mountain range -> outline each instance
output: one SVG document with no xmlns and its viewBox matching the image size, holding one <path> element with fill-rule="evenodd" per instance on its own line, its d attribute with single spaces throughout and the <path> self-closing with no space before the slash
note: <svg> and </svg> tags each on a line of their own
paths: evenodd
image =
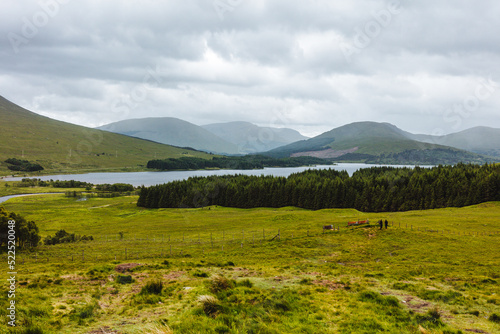
<svg viewBox="0 0 500 334">
<path fill-rule="evenodd" d="M 131 119 L 112 123 L 98 127 L 98 129 L 155 141 L 161 143 L 182 147 L 191 147 L 197 150 L 219 154 L 232 155 L 239 155 L 266 151 L 301 140 L 308 139 L 295 130 L 284 128 L 261 127 L 248 122 L 237 122 L 219 123 L 199 126 L 177 118 L 167 117 Z"/>
<path fill-rule="evenodd" d="M 406 132 L 389 123 L 357 122 L 339 127 L 312 138 L 307 138 L 294 130 L 258 126 L 247 122 L 218 123 L 200 126 L 175 118 L 150 118 L 121 121 L 94 129 L 55 120 L 36 114 L 0 97 L 0 174 L 9 174 L 5 160 L 13 158 L 25 159 L 43 166 L 46 170 L 55 171 L 137 169 L 143 168 L 149 160 L 186 157 L 197 157 L 209 159 L 213 156 L 205 152 L 223 153 L 231 156 L 258 152 L 273 157 L 288 157 L 311 156 L 336 161 L 399 164 L 442 164 L 500 162 L 500 128 L 478 127 L 444 136 L 433 136 Z"/>
<path fill-rule="evenodd" d="M 438 137 L 423 135 L 415 135 L 400 129 L 390 123 L 364 122 L 357 122 L 339 127 L 307 140 L 299 141 L 264 153 L 274 157 L 286 157 L 311 156 L 340 161 L 355 161 L 372 163 L 423 164 L 470 162 L 482 163 L 499 160 L 498 149 L 500 145 L 500 129 L 486 128 L 475 128 L 446 136 Z M 485 156 L 484 153 L 488 153 L 491 157 Z"/>
<path fill-rule="evenodd" d="M 408 137 L 422 142 L 433 143 L 454 147 L 481 154 L 500 157 L 500 129 L 493 128 L 482 126 L 468 129 L 460 132 L 441 136 L 421 135 L 414 135 L 407 133 Z"/>
<path fill-rule="evenodd" d="M 139 168 L 146 165 L 147 161 L 156 158 L 168 158 L 193 157 L 210 158 L 211 156 L 203 152 L 161 144 L 155 142 L 85 127 L 51 119 L 34 113 L 15 104 L 0 96 L 0 176 L 9 174 L 5 160 L 12 158 L 23 159 L 41 164 L 46 170 L 61 172 L 80 170 L 114 170 L 126 168 Z"/>
</svg>

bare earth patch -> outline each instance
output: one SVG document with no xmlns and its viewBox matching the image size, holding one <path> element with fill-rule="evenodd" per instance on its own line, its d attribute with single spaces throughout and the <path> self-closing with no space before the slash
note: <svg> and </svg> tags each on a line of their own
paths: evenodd
<svg viewBox="0 0 500 334">
<path fill-rule="evenodd" d="M 166 279 L 175 280 L 177 279 L 186 273 L 185 271 L 173 271 L 169 273 L 162 276 Z"/>
<path fill-rule="evenodd" d="M 88 334 L 121 334 L 121 333 L 110 329 L 108 326 L 104 326 L 106 327 L 99 328 L 99 329 L 88 332 Z"/>
<path fill-rule="evenodd" d="M 431 304 L 430 303 L 416 297 L 406 295 L 408 296 L 403 296 L 405 297 L 403 301 L 406 306 L 414 311 L 419 312 L 423 312 L 422 308 L 423 309 L 424 309 L 428 308 Z"/>
<path fill-rule="evenodd" d="M 127 263 L 125 264 L 121 264 L 116 266 L 115 269 L 118 272 L 123 273 L 132 269 L 136 267 L 141 266 L 141 264 L 135 263 Z"/>
<path fill-rule="evenodd" d="M 345 289 L 346 285 L 344 283 L 331 281 L 327 280 L 315 280 L 311 282 L 316 285 L 320 285 L 330 290 L 334 290 Z"/>
</svg>

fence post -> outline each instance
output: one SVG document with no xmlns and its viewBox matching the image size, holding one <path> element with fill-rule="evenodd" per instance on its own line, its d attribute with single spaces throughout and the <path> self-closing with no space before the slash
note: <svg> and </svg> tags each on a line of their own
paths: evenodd
<svg viewBox="0 0 500 334">
<path fill-rule="evenodd" d="M 84 263 L 84 249 L 82 252 L 82 260 Z"/>
<path fill-rule="evenodd" d="M 281 240 L 280 229 L 278 231 L 278 239 Z"/>
<path fill-rule="evenodd" d="M 263 229 L 263 239 L 261 240 L 265 240 L 265 229 Z"/>
<path fill-rule="evenodd" d="M 170 245 L 170 256 L 172 256 L 172 245 Z"/>
<path fill-rule="evenodd" d="M 127 248 L 125 248 L 125 259 L 127 260 L 128 259 L 127 252 Z"/>
</svg>

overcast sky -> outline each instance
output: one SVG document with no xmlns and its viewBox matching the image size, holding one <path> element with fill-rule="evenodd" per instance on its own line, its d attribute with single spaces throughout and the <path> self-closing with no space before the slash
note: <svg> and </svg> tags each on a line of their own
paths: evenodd
<svg viewBox="0 0 500 334">
<path fill-rule="evenodd" d="M 0 6 L 0 95 L 32 111 L 60 120 L 92 127 L 124 119 L 162 116 L 177 117 L 199 125 L 242 120 L 265 126 L 291 127 L 310 137 L 351 122 L 366 121 L 389 122 L 409 132 L 435 134 L 449 133 L 481 125 L 500 128 L 500 4 L 497 0 L 400 0 L 167 0 L 128 1 L 124 0 L 2 0 Z"/>
</svg>

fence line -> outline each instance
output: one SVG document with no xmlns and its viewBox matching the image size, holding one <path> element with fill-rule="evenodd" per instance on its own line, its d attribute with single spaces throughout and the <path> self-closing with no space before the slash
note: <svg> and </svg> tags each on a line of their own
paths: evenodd
<svg viewBox="0 0 500 334">
<path fill-rule="evenodd" d="M 152 258 L 165 258 L 188 257 L 194 254 L 201 254 L 221 252 L 226 253 L 258 248 L 278 242 L 288 242 L 305 238 L 317 237 L 350 233 L 358 229 L 373 228 L 379 229 L 379 225 L 370 224 L 351 227 L 337 225 L 331 230 L 325 232 L 321 227 L 314 230 L 296 230 L 288 231 L 265 229 L 261 232 L 254 230 L 242 230 L 241 232 L 227 231 L 202 235 L 200 233 L 175 235 L 175 237 L 163 235 L 157 236 L 112 239 L 105 235 L 94 241 L 71 244 L 79 248 L 69 252 L 51 249 L 55 246 L 43 246 L 33 253 L 18 253 L 17 264 L 32 263 L 48 263 L 55 260 L 74 262 L 78 261 L 83 262 L 129 261 Z M 395 225 L 392 221 L 389 225 L 389 230 L 407 230 L 417 233 L 430 233 L 438 235 L 446 235 L 467 237 L 488 236 L 500 236 L 500 231 L 466 231 L 428 228 L 399 223 Z M 123 246 L 120 250 L 113 249 L 108 250 L 103 246 L 119 240 Z M 2 258 L 7 258 L 7 254 L 2 254 Z M 145 243 L 142 247 L 139 243 Z"/>
</svg>

